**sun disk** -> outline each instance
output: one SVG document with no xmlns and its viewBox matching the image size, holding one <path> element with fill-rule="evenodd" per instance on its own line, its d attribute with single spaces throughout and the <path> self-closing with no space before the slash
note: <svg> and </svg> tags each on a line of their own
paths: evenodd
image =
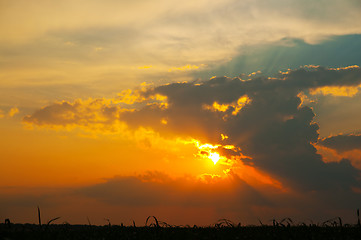
<svg viewBox="0 0 361 240">
<path fill-rule="evenodd" d="M 214 164 L 214 165 L 219 161 L 220 157 L 220 155 L 218 153 L 214 152 L 213 152 L 209 154 L 208 158 L 212 160 Z"/>
</svg>

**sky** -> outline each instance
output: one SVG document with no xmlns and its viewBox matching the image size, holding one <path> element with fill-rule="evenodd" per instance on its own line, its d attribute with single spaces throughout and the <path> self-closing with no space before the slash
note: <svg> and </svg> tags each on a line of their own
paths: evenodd
<svg viewBox="0 0 361 240">
<path fill-rule="evenodd" d="M 91 224 L 131 224 L 144 225 L 147 217 L 152 216 L 173 225 L 211 225 L 224 218 L 244 224 L 270 224 L 273 219 L 291 218 L 296 222 L 322 222 L 339 216 L 347 223 L 356 223 L 356 209 L 361 208 L 361 24 L 361 2 L 357 0 L 242 0 L 204 0 L 194 1 L 152 0 L 121 1 L 107 0 L 33 0 L 0 0 L 0 218 L 20 223 L 36 223 L 38 205 L 45 221 L 58 217 L 57 223 Z"/>
</svg>

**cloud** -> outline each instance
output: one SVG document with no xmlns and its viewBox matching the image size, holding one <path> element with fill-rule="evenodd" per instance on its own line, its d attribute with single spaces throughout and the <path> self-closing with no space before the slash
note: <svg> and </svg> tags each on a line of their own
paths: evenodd
<svg viewBox="0 0 361 240">
<path fill-rule="evenodd" d="M 361 46 L 361 35 L 344 35 L 342 36 L 333 36 L 322 42 L 315 44 L 306 43 L 305 40 L 286 37 L 282 39 L 272 42 L 266 42 L 252 46 L 246 45 L 239 48 L 236 56 L 233 56 L 231 60 L 220 64 L 210 64 L 208 68 L 191 74 L 196 78 L 209 78 L 212 76 L 239 76 L 240 73 L 250 73 L 260 71 L 264 74 L 275 76 L 280 70 L 285 71 L 288 69 L 294 69 L 309 64 L 333 67 L 342 66 L 350 66 L 356 64 L 361 65 L 361 54 L 357 51 Z"/>
<path fill-rule="evenodd" d="M 196 177 L 186 176 L 175 178 L 161 172 L 156 171 L 134 176 L 120 176 L 109 179 L 102 183 L 76 189 L 74 194 L 96 199 L 102 202 L 115 206 L 153 207 L 155 209 L 160 206 L 167 208 L 177 206 L 182 208 L 205 207 L 209 207 L 216 210 L 222 214 L 234 217 L 231 213 L 241 214 L 245 217 L 250 215 L 252 220 L 255 216 L 266 217 L 262 209 L 273 209 L 273 218 L 280 215 L 277 211 L 283 212 L 288 208 L 292 209 L 290 214 L 295 214 L 297 208 L 301 208 L 307 214 L 312 215 L 310 210 L 314 207 L 322 209 L 326 204 L 328 208 L 345 209 L 349 207 L 355 207 L 361 196 L 356 193 L 341 187 L 328 190 L 318 191 L 304 192 L 300 194 L 292 190 L 280 190 L 271 185 L 251 186 L 240 178 L 240 176 L 232 172 L 223 177 L 208 175 Z M 335 198 L 335 191 L 342 194 Z M 330 164 L 330 169 L 338 166 Z M 347 201 L 344 196 L 351 197 Z M 327 198 L 334 198 L 333 200 Z"/>
<path fill-rule="evenodd" d="M 19 109 L 17 107 L 13 107 L 9 109 L 7 114 L 5 114 L 5 113 L 1 108 L 0 111 L 0 118 L 3 118 L 7 116 L 7 117 L 11 118 L 15 116 L 15 115 L 19 113 Z"/>
<path fill-rule="evenodd" d="M 173 224 L 211 224 L 221 218 L 227 216 L 233 218 L 242 212 L 243 217 L 252 216 L 250 206 L 269 206 L 269 201 L 256 190 L 233 173 L 224 178 L 208 175 L 197 177 L 186 176 L 175 178 L 161 172 L 153 171 L 141 175 L 131 176 L 120 176 L 108 179 L 101 183 L 78 187 L 63 187 L 55 189 L 49 188 L 24 188 L 20 187 L 2 188 L 3 196 L 0 200 L 2 204 L 7 206 L 3 214 L 13 219 L 19 218 L 19 213 L 15 209 L 22 209 L 22 218 L 33 222 L 36 206 L 40 205 L 44 218 L 56 216 L 62 216 L 63 221 L 68 221 L 67 216 L 72 219 L 81 219 L 80 223 L 86 221 L 86 216 L 97 215 L 97 219 L 92 219 L 98 224 L 102 224 L 101 220 L 105 217 L 110 218 L 113 224 L 116 218 L 124 220 L 135 219 L 138 225 L 143 224 L 147 216 L 154 215 L 160 220 Z M 205 209 L 211 218 L 197 218 L 197 212 Z M 173 211 L 178 211 L 180 210 L 179 218 L 172 222 Z M 22 194 L 16 194 L 21 190 Z"/>
<path fill-rule="evenodd" d="M 86 100 L 78 99 L 73 102 L 66 101 L 58 102 L 52 104 L 44 107 L 31 115 L 28 115 L 23 118 L 23 123 L 31 125 L 43 126 L 52 128 L 55 127 L 69 127 L 71 128 L 79 126 L 91 129 L 93 127 L 106 127 L 118 124 L 122 114 L 127 111 L 131 112 L 136 110 L 133 107 L 128 107 L 136 103 L 140 106 L 146 105 L 151 108 L 167 108 L 167 98 L 159 94 L 150 95 L 145 97 L 141 93 L 145 91 L 143 83 L 142 88 L 134 90 L 125 90 L 118 94 L 118 97 L 112 99 L 98 98 L 94 99 L 90 98 Z M 11 111 L 15 111 L 13 108 Z"/>
<path fill-rule="evenodd" d="M 149 128 L 163 136 L 169 136 L 196 139 L 201 142 L 206 143 L 235 146 L 244 164 L 250 164 L 288 186 L 307 191 L 324 189 L 341 188 L 349 189 L 361 186 L 358 181 L 359 171 L 352 166 L 349 160 L 345 159 L 339 162 L 325 163 L 314 146 L 318 140 L 318 124 L 313 121 L 315 114 L 311 108 L 302 104 L 301 94 L 308 94 L 312 89 L 327 87 L 360 86 L 361 82 L 361 70 L 357 66 L 341 68 L 327 68 L 316 66 L 309 66 L 282 73 L 278 78 L 269 78 L 262 76 L 252 76 L 248 79 L 218 77 L 205 81 L 174 83 L 153 87 L 149 86 L 133 92 L 124 92 L 117 101 L 132 105 L 133 110 L 123 110 L 118 104 L 107 105 L 104 100 L 94 100 L 84 103 L 79 100 L 73 103 L 63 102 L 46 107 L 24 118 L 24 122 L 35 125 L 65 126 L 69 124 L 84 126 L 95 123 L 104 126 L 111 126 L 116 121 L 122 121 L 131 129 L 135 130 L 143 127 Z M 218 106 L 219 110 L 212 110 L 204 106 Z M 228 136 L 225 140 L 222 134 Z"/>
<path fill-rule="evenodd" d="M 124 177 L 117 177 L 107 180 L 106 182 L 79 189 L 76 193 L 101 200 L 113 205 L 140 206 L 177 206 L 188 207 L 201 206 L 206 207 L 207 205 L 213 207 L 227 208 L 227 206 L 248 205 L 267 204 L 267 200 L 262 197 L 256 190 L 234 174 L 230 174 L 224 178 L 208 175 L 201 176 L 200 178 L 188 177 L 173 178 L 161 172 L 148 172 L 143 175 Z"/>
<path fill-rule="evenodd" d="M 23 0 L 10 3 L 2 4 L 0 26 L 1 38 L 0 50 L 3 61 L 1 67 L 1 99 L 11 105 L 37 107 L 35 103 L 24 97 L 30 95 L 31 100 L 38 102 L 61 100 L 73 95 L 80 96 L 96 96 L 114 93 L 113 88 L 131 88 L 145 80 L 163 83 L 171 79 L 175 81 L 190 81 L 192 75 L 208 70 L 207 78 L 216 75 L 238 76 L 239 71 L 247 73 L 259 70 L 271 69 L 276 71 L 290 67 L 294 68 L 306 64 L 320 64 L 329 66 L 361 63 L 350 60 L 350 51 L 354 57 L 358 52 L 358 37 L 353 38 L 347 46 L 332 46 L 335 51 L 329 51 L 329 47 L 324 48 L 314 44 L 346 34 L 360 34 L 360 4 L 353 0 L 340 2 L 336 0 L 312 2 L 276 0 L 269 2 L 263 0 L 245 1 L 230 0 L 224 1 L 185 1 L 174 10 L 175 0 L 137 1 L 138 4 L 109 0 L 103 2 L 67 1 L 50 4 L 42 0 L 35 6 Z M 242 69 L 237 66 L 234 71 L 220 74 L 214 70 L 218 65 L 241 59 L 245 65 Z M 293 52 L 294 47 L 278 50 L 274 45 L 289 46 L 294 39 L 308 45 L 308 55 L 303 55 L 304 49 Z M 262 52 L 255 57 L 250 57 L 249 50 L 260 49 L 265 45 L 271 46 L 272 50 L 266 53 Z M 138 69 L 139 66 L 154 66 L 147 69 Z M 77 86 L 69 92 L 67 85 Z M 322 58 L 332 59 L 329 61 L 316 61 Z M 286 50 L 291 55 L 281 56 Z M 296 56 L 303 61 L 293 60 Z M 29 88 L 36 89 L 29 92 Z M 45 86 L 46 90 L 40 91 Z"/>
<path fill-rule="evenodd" d="M 110 106 L 104 99 L 89 99 L 88 101 L 76 100 L 73 104 L 66 101 L 47 106 L 36 112 L 33 115 L 24 117 L 23 121 L 26 123 L 34 123 L 40 126 L 44 125 L 53 126 L 65 126 L 72 125 L 87 126 L 93 123 L 101 123 L 105 125 L 110 122 L 114 121 L 116 118 L 116 116 L 121 109 L 119 108 Z"/>
<path fill-rule="evenodd" d="M 345 151 L 357 150 L 355 149 L 361 150 L 361 135 L 336 135 L 338 136 L 333 136 L 322 139 L 319 143 L 321 145 L 335 150 L 340 153 L 347 152 Z"/>
<path fill-rule="evenodd" d="M 274 74 L 273 70 L 284 70 L 308 64 L 319 64 L 333 67 L 360 64 L 358 50 L 360 35 L 351 35 L 340 45 L 331 45 L 336 36 L 361 33 L 360 22 L 361 18 L 359 1 L 350 0 L 341 2 L 337 0 L 305 1 L 226 0 L 222 1 L 184 1 L 180 4 L 172 0 L 140 1 L 64 1 L 50 4 L 46 1 L 40 0 L 40 4 L 32 4 L 27 1 L 21 0 L 11 3 L 2 3 L 0 18 L 2 72 L 1 79 L 2 98 L 7 106 L 32 107 L 38 103 L 56 101 L 24 117 L 22 122 L 31 126 L 58 129 L 73 130 L 79 128 L 83 131 L 98 134 L 116 134 L 143 142 L 144 146 L 150 147 L 157 141 L 164 151 L 169 151 L 170 142 L 177 138 L 220 146 L 217 150 L 221 155 L 231 159 L 229 168 L 235 172 L 241 164 L 251 166 L 287 188 L 308 193 L 311 200 L 316 194 L 319 199 L 336 198 L 343 195 L 357 200 L 355 189 L 359 189 L 358 172 L 348 159 L 327 162 L 315 147 L 319 138 L 320 124 L 315 122 L 315 109 L 303 102 L 300 96 L 311 96 L 315 99 L 322 97 L 348 96 L 353 99 L 359 92 L 361 70 L 357 67 L 335 69 L 311 66 L 287 71 L 279 76 L 245 75 L 238 78 L 218 77 L 203 81 L 190 81 L 191 75 L 232 60 L 247 66 L 242 69 L 235 65 L 232 74 L 212 74 L 207 76 L 237 75 L 241 72 L 247 73 L 265 69 Z M 167 184 L 143 182 L 141 177 L 109 180 L 106 184 L 89 189 L 87 193 L 105 191 L 110 186 L 126 188 L 124 181 L 133 185 L 141 192 L 153 184 L 159 196 L 166 196 Z M 98 98 L 122 89 L 131 87 L 145 80 L 156 82 L 156 86 L 148 86 L 143 90 L 125 91 L 111 99 Z M 261 46 L 271 46 L 269 51 L 253 54 Z M 248 183 L 243 175 L 238 172 L 240 180 L 236 184 Z M 234 146 L 237 151 L 226 150 L 227 145 Z M 87 100 L 73 99 L 89 96 L 94 97 Z M 326 45 L 319 44 L 327 39 L 331 39 Z M 332 197 L 331 191 L 339 193 L 337 197 Z M 126 200 L 116 195 L 120 201 Z M 158 205 L 155 197 L 153 204 Z M 302 54 L 306 48 L 308 54 Z M 279 50 L 288 53 L 282 55 Z M 143 69 L 139 66 L 152 67 Z"/>
<path fill-rule="evenodd" d="M 13 117 L 15 115 L 19 113 L 19 109 L 16 107 L 14 107 L 10 109 L 8 115 L 10 116 L 8 117 Z"/>
<path fill-rule="evenodd" d="M 359 194 L 348 191 L 342 188 L 328 191 L 299 193 L 292 190 L 283 191 L 270 185 L 254 187 L 243 181 L 239 175 L 231 173 L 223 177 L 208 175 L 196 177 L 186 176 L 175 178 L 161 172 L 154 171 L 132 176 L 118 176 L 105 180 L 101 183 L 77 187 L 64 187 L 55 189 L 33 188 L 24 190 L 20 187 L 13 187 L 9 190 L 2 188 L 3 196 L 0 200 L 2 204 L 7 206 L 3 212 L 3 216 L 8 216 L 12 219 L 25 219 L 29 222 L 35 222 L 36 206 L 40 205 L 44 219 L 50 219 L 60 215 L 63 221 L 85 225 L 87 216 L 91 219 L 92 224 L 104 224 L 104 218 L 109 218 L 112 224 L 132 224 L 131 219 L 135 220 L 138 226 L 144 224 L 146 217 L 153 215 L 157 217 L 159 221 L 164 221 L 170 224 L 183 225 L 187 224 L 208 225 L 215 223 L 219 219 L 224 218 L 244 224 L 259 224 L 258 219 L 271 224 L 271 218 L 281 219 L 289 217 L 296 221 L 304 221 L 311 219 L 316 222 L 323 221 L 336 216 L 341 216 L 344 222 L 354 222 L 354 211 L 357 207 L 361 199 Z M 15 193 L 22 189 L 22 194 Z"/>
<path fill-rule="evenodd" d="M 2 17 L 7 20 L 1 23 L 2 35 L 7 39 L 20 41 L 25 38 L 30 38 L 48 31 L 61 28 L 72 29 L 82 29 L 92 26 L 128 26 L 132 24 L 133 28 L 155 31 L 155 35 L 163 37 L 168 35 L 169 44 L 182 37 L 192 42 L 188 35 L 203 29 L 214 34 L 214 38 L 229 44 L 235 40 L 224 41 L 233 37 L 238 37 L 246 31 L 251 32 L 254 36 L 261 29 L 265 32 L 274 32 L 293 35 L 301 34 L 309 39 L 313 39 L 323 35 L 337 34 L 348 32 L 356 32 L 360 30 L 357 24 L 359 17 L 358 11 L 361 6 L 357 1 L 351 0 L 340 2 L 336 0 L 328 1 L 290 1 L 281 0 L 269 2 L 264 0 L 242 1 L 230 0 L 219 2 L 205 0 L 197 1 L 185 1 L 175 10 L 173 6 L 177 1 L 156 0 L 151 4 L 146 1 L 139 1 L 135 3 L 130 3 L 108 0 L 103 2 L 95 1 L 88 3 L 84 1 L 64 1 L 55 5 L 40 1 L 42 7 L 36 7 L 23 0 L 10 4 L 3 4 Z M 19 28 L 20 32 L 15 32 L 11 30 Z M 142 18 L 137 17 L 134 12 L 138 13 Z M 226 26 L 227 30 L 222 30 L 222 26 Z M 166 35 L 164 30 L 171 30 Z M 24 37 L 21 32 L 26 33 Z M 23 7 L 27 10 L 24 13 Z M 63 18 L 64 14 L 68 17 Z M 281 21 L 285 19 L 289 21 Z M 28 20 L 27 24 L 24 20 Z"/>
<path fill-rule="evenodd" d="M 177 71 L 187 71 L 195 69 L 199 69 L 200 67 L 204 67 L 204 64 L 198 65 L 200 66 L 194 65 L 192 65 L 188 64 L 183 66 L 177 67 L 173 67 L 168 70 L 168 72 Z"/>
</svg>

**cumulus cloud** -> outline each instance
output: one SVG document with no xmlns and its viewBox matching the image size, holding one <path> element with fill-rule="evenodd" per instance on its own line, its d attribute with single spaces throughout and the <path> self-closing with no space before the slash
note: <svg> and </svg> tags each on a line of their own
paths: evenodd
<svg viewBox="0 0 361 240">
<path fill-rule="evenodd" d="M 302 104 L 301 94 L 309 94 L 312 89 L 327 87 L 359 86 L 361 82 L 361 70 L 357 66 L 333 69 L 316 66 L 308 66 L 303 68 L 288 71 L 283 73 L 277 78 L 269 78 L 262 76 L 247 79 L 220 77 L 213 78 L 207 81 L 174 83 L 153 87 L 144 88 L 139 91 L 121 94 L 120 102 L 127 103 L 131 106 L 139 105 L 136 109 L 123 111 L 116 104 L 111 107 L 101 101 L 98 105 L 98 100 L 85 104 L 78 101 L 74 103 L 63 102 L 46 107 L 24 118 L 24 122 L 36 125 L 66 126 L 67 124 L 84 125 L 95 123 L 107 126 L 119 120 L 127 124 L 128 128 L 135 129 L 142 127 L 148 127 L 164 136 L 190 137 L 207 143 L 235 146 L 244 164 L 251 164 L 289 186 L 308 191 L 313 190 L 330 189 L 336 187 L 348 189 L 351 191 L 351 187 L 361 187 L 358 181 L 359 171 L 352 166 L 349 160 L 345 159 L 339 162 L 325 163 L 323 159 L 314 146 L 318 140 L 318 124 L 313 121 L 315 114 L 311 108 Z M 212 106 L 219 110 L 211 110 Z M 91 108 L 94 103 L 97 107 Z"/>
<path fill-rule="evenodd" d="M 58 103 L 54 103 L 53 105 L 47 106 L 36 112 L 33 115 L 24 117 L 23 121 L 26 123 L 34 123 L 37 125 L 60 126 L 77 125 L 81 126 L 82 125 L 88 126 L 94 123 L 99 123 L 106 124 L 112 122 L 116 117 L 116 116 L 121 109 L 117 107 L 113 107 L 103 99 L 89 99 L 88 101 L 76 100 L 73 104 L 65 101 Z"/>
<path fill-rule="evenodd" d="M 108 99 L 100 98 L 94 99 L 90 98 L 87 100 L 78 99 L 73 102 L 66 101 L 58 102 L 48 106 L 43 107 L 43 108 L 31 115 L 28 115 L 23 118 L 23 122 L 40 126 L 55 127 L 59 126 L 68 127 L 80 126 L 87 127 L 101 127 L 110 126 L 120 119 L 120 115 L 124 112 L 131 112 L 136 110 L 134 108 L 121 106 L 122 105 L 128 106 L 137 103 L 141 103 L 162 108 L 166 107 L 166 102 L 165 104 L 166 97 L 159 95 L 144 97 L 139 94 L 145 89 L 142 90 L 128 90 L 122 91 L 115 99 Z"/>
</svg>

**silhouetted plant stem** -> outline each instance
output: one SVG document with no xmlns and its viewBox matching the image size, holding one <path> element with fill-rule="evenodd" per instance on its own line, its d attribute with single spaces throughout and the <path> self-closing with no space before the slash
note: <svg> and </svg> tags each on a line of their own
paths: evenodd
<svg viewBox="0 0 361 240">
<path fill-rule="evenodd" d="M 42 225 L 41 220 L 41 215 L 39 206 L 37 207 L 38 213 L 38 220 L 40 228 L 41 228 Z"/>
</svg>

